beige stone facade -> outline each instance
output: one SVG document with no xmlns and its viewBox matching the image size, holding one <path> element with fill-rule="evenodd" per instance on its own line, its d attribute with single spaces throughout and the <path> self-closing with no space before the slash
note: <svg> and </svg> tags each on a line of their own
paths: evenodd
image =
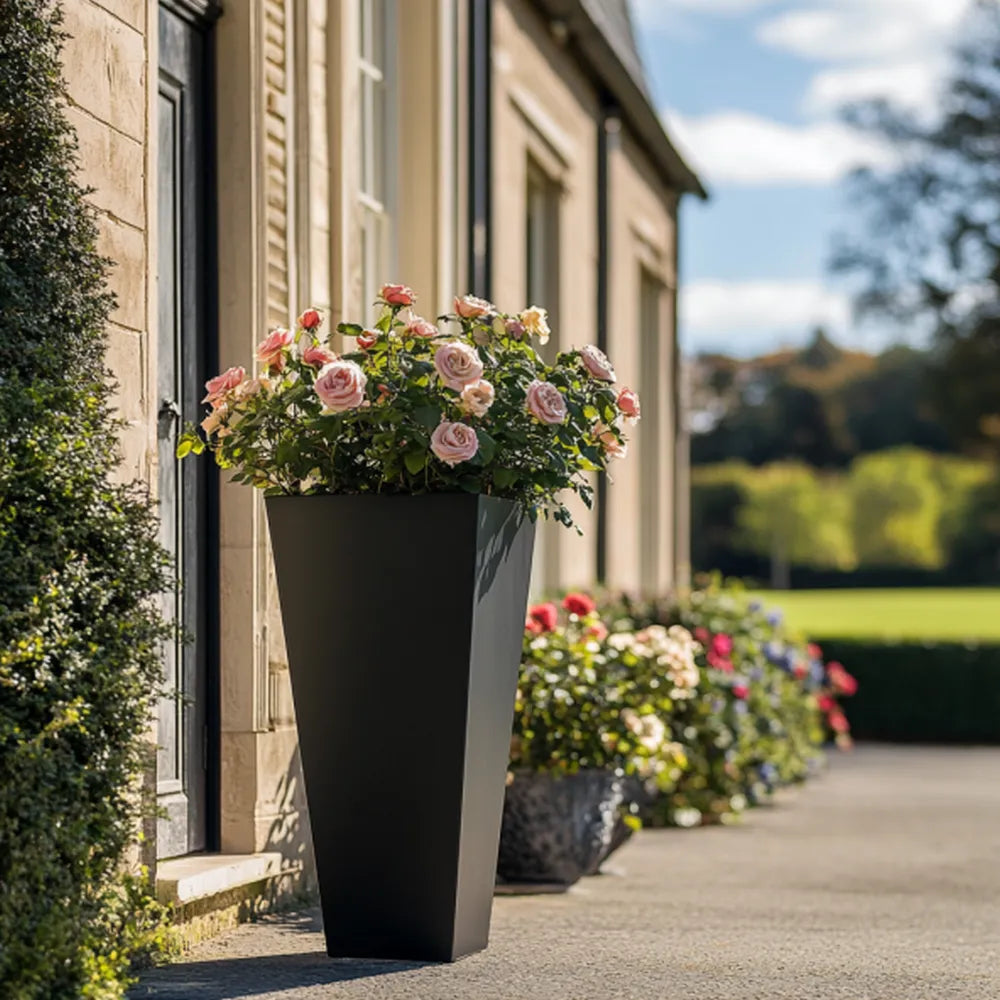
<svg viewBox="0 0 1000 1000">
<path fill-rule="evenodd" d="M 269 327 L 289 324 L 305 304 L 325 309 L 332 321 L 363 316 L 372 262 L 417 289 L 427 316 L 447 310 L 452 293 L 466 290 L 474 228 L 469 206 L 470 168 L 469 21 L 475 0 L 228 0 L 220 12 L 207 0 L 169 0 L 164 6 L 199 21 L 212 61 L 216 290 L 210 334 L 219 366 L 252 365 L 254 345 Z M 598 550 L 598 514 L 579 509 L 584 538 L 546 525 L 539 538 L 537 588 L 593 584 L 601 568 L 611 585 L 662 591 L 677 581 L 675 331 L 677 205 L 681 192 L 630 129 L 628 116 L 607 116 L 607 91 L 572 43 L 573 24 L 553 21 L 544 2 L 493 0 L 491 20 L 492 222 L 489 233 L 492 297 L 502 309 L 521 308 L 532 293 L 546 291 L 560 347 L 600 342 L 597 285 L 602 265 L 607 286 L 607 346 L 623 382 L 642 392 L 645 419 L 606 493 L 603 553 Z M 123 435 L 123 475 L 157 485 L 157 297 L 165 263 L 157 259 L 157 165 L 158 21 L 163 15 L 158 0 L 65 0 L 70 118 L 79 135 L 81 172 L 99 216 L 102 250 L 117 263 L 110 280 L 119 300 L 111 325 L 108 362 L 119 382 L 118 404 L 129 425 Z M 214 742 L 218 785 L 214 850 L 236 856 L 279 851 L 287 871 L 309 870 L 309 836 L 288 671 L 262 501 L 252 490 L 221 483 L 217 536 L 217 629 L 211 677 L 219 692 Z M 363 153 L 367 93 L 374 79 L 385 124 L 373 191 Z M 606 255 L 602 257 L 597 191 L 601 178 L 598 131 L 606 128 Z M 383 44 L 375 49 L 365 39 L 377 27 Z M 372 233 L 384 241 L 371 253 Z"/>
</svg>

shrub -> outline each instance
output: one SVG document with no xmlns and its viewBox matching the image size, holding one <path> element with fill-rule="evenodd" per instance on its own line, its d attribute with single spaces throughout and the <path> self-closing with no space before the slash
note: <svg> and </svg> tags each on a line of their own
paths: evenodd
<svg viewBox="0 0 1000 1000">
<path fill-rule="evenodd" d="M 11 1000 L 118 997 L 127 978 L 128 953 L 145 939 L 150 907 L 137 880 L 122 878 L 123 858 L 137 830 L 136 779 L 149 751 L 147 732 L 161 681 L 160 646 L 168 634 L 154 600 L 170 583 L 149 500 L 134 489 L 114 483 L 119 425 L 111 412 L 104 332 L 112 302 L 105 290 L 105 264 L 95 251 L 95 223 L 75 178 L 75 140 L 63 115 L 60 16 L 52 0 L 10 0 L 0 6 L 0 601 L 0 994 Z"/>
</svg>

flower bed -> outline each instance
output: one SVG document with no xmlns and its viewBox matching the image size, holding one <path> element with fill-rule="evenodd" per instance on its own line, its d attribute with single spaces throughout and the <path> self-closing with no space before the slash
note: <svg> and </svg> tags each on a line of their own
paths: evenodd
<svg viewBox="0 0 1000 1000">
<path fill-rule="evenodd" d="M 837 662 L 826 662 L 818 645 L 796 641 L 784 628 L 780 614 L 749 600 L 741 591 L 714 583 L 679 600 L 639 602 L 620 594 L 602 594 L 598 603 L 582 594 L 567 595 L 561 607 L 544 603 L 529 609 L 511 752 L 511 769 L 569 773 L 592 768 L 612 769 L 629 780 L 631 821 L 687 826 L 731 820 L 748 806 L 766 801 L 777 787 L 804 780 L 821 765 L 826 742 L 849 748 L 851 736 L 839 700 L 856 690 L 856 680 Z"/>
</svg>

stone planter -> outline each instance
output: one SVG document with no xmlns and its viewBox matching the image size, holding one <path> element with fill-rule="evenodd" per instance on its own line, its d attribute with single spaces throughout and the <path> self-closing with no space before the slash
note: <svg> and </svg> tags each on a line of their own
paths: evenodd
<svg viewBox="0 0 1000 1000">
<path fill-rule="evenodd" d="M 499 884 L 523 887 L 567 888 L 600 863 L 610 845 L 622 798 L 622 782 L 612 771 L 590 770 L 568 775 L 555 775 L 516 770 L 505 795 L 497 876 Z"/>
<path fill-rule="evenodd" d="M 328 954 L 341 957 L 450 961 L 487 945 L 516 681 L 521 650 L 534 527 L 513 502 L 469 494 L 414 496 L 324 496 L 267 498 L 267 507 L 283 617 Z"/>
</svg>

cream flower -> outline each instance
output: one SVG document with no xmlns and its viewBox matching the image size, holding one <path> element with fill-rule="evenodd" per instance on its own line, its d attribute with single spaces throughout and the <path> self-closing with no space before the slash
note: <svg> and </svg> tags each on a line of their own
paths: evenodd
<svg viewBox="0 0 1000 1000">
<path fill-rule="evenodd" d="M 479 381 L 465 386 L 461 391 L 460 397 L 462 410 L 467 413 L 474 416 L 484 416 L 494 401 L 495 397 L 495 391 L 491 383 L 484 379 L 480 379 Z"/>
<path fill-rule="evenodd" d="M 527 333 L 538 338 L 540 344 L 547 344 L 551 332 L 548 324 L 547 310 L 541 307 L 532 305 L 519 314 L 520 324 Z"/>
</svg>

